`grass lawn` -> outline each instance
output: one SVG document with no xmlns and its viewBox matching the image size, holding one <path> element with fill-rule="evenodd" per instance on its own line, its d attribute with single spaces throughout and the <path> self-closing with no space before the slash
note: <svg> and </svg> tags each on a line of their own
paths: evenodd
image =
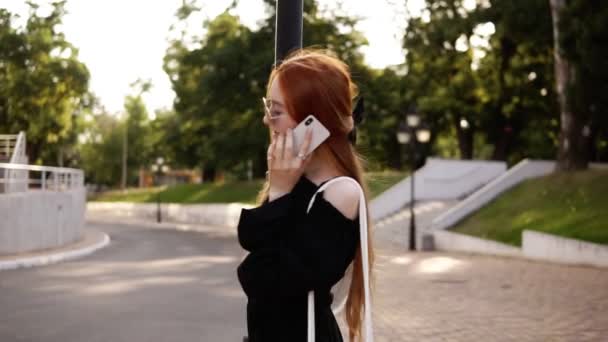
<svg viewBox="0 0 608 342">
<path fill-rule="evenodd" d="M 461 222 L 451 230 L 461 233 L 502 242 L 521 247 L 521 234 L 524 229 L 533 230 L 603 244 L 608 244 L 608 170 L 590 170 L 570 174 L 554 174 L 544 177 L 526 181 L 503 194 L 491 203 Z"/>
<path fill-rule="evenodd" d="M 91 199 L 93 201 L 108 201 L 113 202 L 117 201 L 146 203 L 147 202 L 155 202 L 157 193 L 161 191 L 160 195 L 163 203 L 229 203 L 233 202 L 250 203 L 254 203 L 258 193 L 263 184 L 263 180 L 254 180 L 250 182 L 246 181 L 239 181 L 219 183 L 191 184 L 178 185 L 166 188 L 156 188 L 130 189 L 124 192 L 119 190 L 106 192 Z M 408 173 L 393 171 L 384 171 L 367 173 L 366 176 L 372 197 L 376 196 L 404 178 Z"/>
</svg>

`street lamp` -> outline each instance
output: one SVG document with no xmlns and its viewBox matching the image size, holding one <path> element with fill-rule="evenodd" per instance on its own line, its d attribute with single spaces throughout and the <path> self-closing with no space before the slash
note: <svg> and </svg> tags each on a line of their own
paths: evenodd
<svg viewBox="0 0 608 342">
<path fill-rule="evenodd" d="M 410 215 L 410 238 L 409 249 L 412 251 L 416 250 L 416 227 L 414 207 L 415 203 L 415 176 L 417 148 L 419 144 L 424 144 L 429 142 L 431 135 L 430 130 L 421 121 L 420 115 L 417 112 L 416 108 L 413 105 L 408 111 L 405 121 L 400 123 L 397 133 L 397 140 L 402 145 L 409 144 L 412 158 L 411 177 Z"/>
<path fill-rule="evenodd" d="M 164 160 L 162 157 L 158 157 L 156 160 L 155 164 L 152 165 L 152 171 L 156 173 L 156 185 L 159 185 L 160 181 L 160 176 L 164 173 L 166 173 L 169 169 L 167 165 L 164 165 Z M 160 189 L 157 193 L 157 221 L 159 224 L 162 220 L 161 212 L 161 208 L 160 206 L 161 202 L 160 193 Z"/>
</svg>

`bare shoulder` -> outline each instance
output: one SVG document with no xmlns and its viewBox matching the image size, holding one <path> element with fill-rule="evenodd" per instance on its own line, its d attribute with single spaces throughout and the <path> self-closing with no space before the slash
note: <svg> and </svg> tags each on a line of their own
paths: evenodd
<svg viewBox="0 0 608 342">
<path fill-rule="evenodd" d="M 339 181 L 327 187 L 324 192 L 324 198 L 346 217 L 352 220 L 356 218 L 358 214 L 359 204 L 359 196 L 360 196 L 358 187 L 354 183 L 343 181 Z"/>
</svg>

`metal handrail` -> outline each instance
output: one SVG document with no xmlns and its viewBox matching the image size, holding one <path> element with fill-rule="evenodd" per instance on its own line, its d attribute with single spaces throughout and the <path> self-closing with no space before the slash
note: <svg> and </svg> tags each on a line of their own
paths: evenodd
<svg viewBox="0 0 608 342">
<path fill-rule="evenodd" d="M 60 167 L 43 166 L 22 164 L 4 163 L 0 163 L 0 170 L 4 171 L 0 173 L 0 192 L 9 193 L 22 192 L 33 189 L 61 191 L 84 187 L 84 172 L 79 169 Z M 39 172 L 39 177 L 30 177 L 31 172 Z"/>
<path fill-rule="evenodd" d="M 19 135 L 9 134 L 0 134 L 0 153 L 12 158 L 14 149 L 17 144 L 17 142 Z"/>
<path fill-rule="evenodd" d="M 25 132 L 21 131 L 18 135 L 17 137 L 15 146 L 12 155 L 10 162 L 11 163 L 27 163 L 26 150 L 26 139 Z"/>
</svg>

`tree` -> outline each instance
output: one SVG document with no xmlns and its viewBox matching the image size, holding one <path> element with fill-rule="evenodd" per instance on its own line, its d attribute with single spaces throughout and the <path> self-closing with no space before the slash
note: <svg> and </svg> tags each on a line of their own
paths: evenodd
<svg viewBox="0 0 608 342">
<path fill-rule="evenodd" d="M 410 17 L 408 23 L 403 45 L 406 52 L 407 75 L 406 96 L 411 104 L 417 104 L 436 136 L 441 131 L 447 131 L 452 127 L 456 133 L 461 159 L 472 159 L 474 151 L 473 139 L 479 117 L 479 95 L 476 91 L 478 82 L 471 68 L 472 57 L 468 42 L 473 33 L 474 21 L 462 7 L 461 1 L 455 0 L 444 1 L 430 0 L 426 2 L 429 16 L 428 20 L 418 17 Z M 468 126 L 460 124 L 462 120 L 468 121 Z"/>
<path fill-rule="evenodd" d="M 551 85 L 553 80 L 550 12 L 547 2 L 543 0 L 493 0 L 487 8 L 478 8 L 475 13 L 476 21 L 480 24 L 492 22 L 496 30 L 490 39 L 490 48 L 480 63 L 479 73 L 487 98 L 482 110 L 484 119 L 481 125 L 489 143 L 493 145 L 492 159 L 517 161 L 527 157 L 551 158 L 555 149 L 557 128 L 554 123 L 555 101 Z"/>
<path fill-rule="evenodd" d="M 608 92 L 608 9 L 601 1 L 559 0 L 551 0 L 555 54 L 556 89 L 559 95 L 561 127 L 557 166 L 559 171 L 570 171 L 586 168 L 590 157 L 598 160 L 602 150 L 601 141 L 606 141 L 608 136 L 607 125 L 608 100 L 605 96 Z"/>
<path fill-rule="evenodd" d="M 108 113 L 96 100 L 90 113 L 85 114 L 85 119 L 83 123 L 82 131 L 79 135 L 79 143 L 77 149 L 79 158 L 78 163 L 85 172 L 85 182 L 99 185 L 114 186 L 118 185 L 121 175 L 121 158 L 123 145 L 124 123 L 120 122 L 117 117 Z"/>
<path fill-rule="evenodd" d="M 262 122 L 261 97 L 265 95 L 265 86 L 273 63 L 274 29 L 274 2 L 266 1 L 269 17 L 255 30 L 251 30 L 240 23 L 239 19 L 230 13 L 230 9 L 204 24 L 207 33 L 194 44 L 188 44 L 184 36 L 179 40 L 173 41 L 165 56 L 165 69 L 171 78 L 176 97 L 174 107 L 179 124 L 179 138 L 173 142 L 175 146 L 175 155 L 179 162 L 190 167 L 199 166 L 203 172 L 203 179 L 212 179 L 216 170 L 227 170 L 240 167 L 249 161 L 242 156 L 253 156 L 254 175 L 263 176 L 266 166 L 265 153 L 268 133 Z M 304 44 L 329 48 L 346 60 L 354 63 L 363 59 L 357 50 L 358 44 L 364 43 L 360 35 L 349 29 L 354 21 L 343 16 L 333 20 L 323 17 L 317 12 L 315 1 L 307 0 L 304 4 L 306 14 L 304 20 Z M 183 20 L 195 10 L 197 5 L 190 3 L 178 11 L 178 19 Z"/>
<path fill-rule="evenodd" d="M 550 0 L 553 23 L 554 52 L 555 72 L 555 87 L 559 104 L 561 128 L 559 149 L 557 161 L 557 170 L 567 171 L 587 168 L 588 158 L 586 155 L 587 150 L 586 146 L 587 140 L 582 133 L 585 119 L 580 113 L 575 113 L 571 101 L 568 97 L 568 89 L 572 87 L 576 76 L 573 66 L 563 52 L 560 43 L 560 20 L 561 12 L 565 10 L 566 4 L 566 0 Z"/>
<path fill-rule="evenodd" d="M 486 6 L 478 4 L 476 8 L 465 9 L 462 0 L 427 0 L 425 17 L 410 17 L 404 39 L 404 48 L 407 53 L 406 97 L 412 102 L 417 102 L 438 139 L 437 149 L 452 137 L 457 140 L 461 158 L 488 157 L 498 160 L 517 161 L 525 157 L 549 158 L 554 150 L 556 128 L 553 122 L 553 93 L 548 90 L 552 80 L 550 25 L 549 9 L 545 0 L 489 0 Z M 480 43 L 484 28 L 494 28 L 486 46 Z M 488 143 L 492 150 L 486 157 L 485 147 Z"/>
<path fill-rule="evenodd" d="M 63 34 L 56 29 L 61 23 L 65 10 L 65 0 L 52 3 L 53 10 L 47 17 L 36 14 L 38 6 L 28 1 L 30 12 L 24 28 L 16 28 L 13 22 L 13 15 L 4 9 L 0 9 L 0 132 L 12 133 L 24 130 L 27 135 L 29 160 L 34 163 L 53 163 L 57 161 L 61 164 L 68 147 L 76 143 L 76 127 L 79 115 L 92 103 L 88 89 L 89 73 L 85 65 L 78 60 L 78 50 L 66 40 Z"/>
<path fill-rule="evenodd" d="M 149 144 L 149 135 L 150 131 L 148 113 L 143 100 L 142 95 L 150 90 L 152 86 L 150 82 L 139 79 L 131 84 L 133 94 L 125 97 L 124 107 L 126 118 L 122 128 L 124 139 L 124 144 L 123 149 L 126 154 L 126 159 L 123 163 L 124 170 L 121 183 L 124 188 L 128 184 L 134 184 L 137 178 L 139 170 L 142 166 L 150 165 L 152 160 L 151 151 Z"/>
</svg>

